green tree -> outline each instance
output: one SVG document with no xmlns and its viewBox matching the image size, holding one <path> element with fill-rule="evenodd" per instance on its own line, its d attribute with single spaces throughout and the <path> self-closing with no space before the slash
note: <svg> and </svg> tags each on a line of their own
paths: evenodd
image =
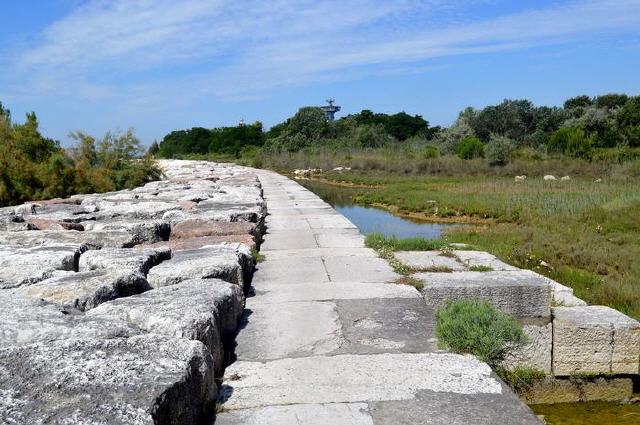
<svg viewBox="0 0 640 425">
<path fill-rule="evenodd" d="M 503 166 L 507 164 L 514 146 L 513 141 L 503 136 L 493 135 L 485 147 L 485 155 L 491 166 Z"/>
<path fill-rule="evenodd" d="M 590 106 L 593 104 L 593 100 L 589 96 L 585 95 L 581 95 L 567 99 L 564 103 L 564 108 L 567 109 L 582 108 Z"/>
<path fill-rule="evenodd" d="M 553 134 L 550 139 L 547 147 L 549 152 L 554 153 L 562 153 L 574 157 L 589 159 L 592 155 L 593 139 L 585 133 L 584 129 L 577 127 L 568 127 L 560 129 Z"/>
</svg>

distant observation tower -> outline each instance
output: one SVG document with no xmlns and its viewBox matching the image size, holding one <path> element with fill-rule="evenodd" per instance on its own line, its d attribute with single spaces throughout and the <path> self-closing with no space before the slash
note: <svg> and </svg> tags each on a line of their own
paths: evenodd
<svg viewBox="0 0 640 425">
<path fill-rule="evenodd" d="M 335 117 L 335 113 L 341 110 L 341 106 L 334 105 L 335 101 L 335 99 L 334 98 L 330 98 L 325 101 L 329 104 L 327 105 L 319 107 L 325 112 L 326 117 L 328 121 L 334 121 Z"/>
</svg>

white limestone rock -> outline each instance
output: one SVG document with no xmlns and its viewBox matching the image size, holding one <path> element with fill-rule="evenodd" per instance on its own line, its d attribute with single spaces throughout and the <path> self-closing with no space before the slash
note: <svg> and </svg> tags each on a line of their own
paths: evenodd
<svg viewBox="0 0 640 425">
<path fill-rule="evenodd" d="M 556 376 L 566 376 L 577 373 L 598 373 L 639 374 L 640 344 L 640 323 L 618 311 L 604 306 L 580 306 L 578 307 L 557 307 L 553 309 L 553 371 Z"/>
<path fill-rule="evenodd" d="M 213 371 L 211 355 L 201 342 L 150 334 L 125 338 L 103 339 L 72 339 L 0 348 L 0 423 L 33 424 L 55 423 L 75 425 L 98 424 L 112 424 L 116 425 L 145 424 L 195 425 L 201 423 L 211 411 L 217 392 Z"/>
<path fill-rule="evenodd" d="M 152 287 L 157 288 L 176 284 L 189 279 L 199 279 L 218 278 L 238 285 L 243 288 L 250 283 L 254 261 L 248 249 L 244 245 L 238 244 L 236 246 L 224 245 L 209 246 L 198 249 L 179 251 L 174 254 L 172 259 L 164 262 L 150 270 L 147 278 Z"/>
<path fill-rule="evenodd" d="M 146 275 L 151 268 L 171 258 L 171 250 L 168 248 L 150 248 L 140 249 L 106 248 L 101 250 L 87 251 L 80 256 L 78 267 L 80 272 L 101 269 L 107 269 L 123 271 L 136 271 Z"/>
<path fill-rule="evenodd" d="M 45 300 L 62 306 L 66 308 L 73 308 L 83 311 L 93 308 L 107 301 L 140 293 L 151 289 L 145 277 L 141 272 L 133 270 L 102 269 L 69 274 L 50 278 L 38 283 L 22 288 L 22 293 L 30 297 Z"/>
<path fill-rule="evenodd" d="M 0 289 L 30 285 L 53 276 L 54 272 L 59 270 L 68 271 L 77 270 L 78 260 L 81 253 L 85 251 L 87 247 L 83 245 L 74 245 L 52 244 L 53 245 L 38 246 L 30 248 L 0 245 Z"/>
<path fill-rule="evenodd" d="M 234 334 L 244 306 L 243 292 L 238 286 L 215 279 L 203 279 L 199 280 L 187 280 L 175 285 L 160 288 L 130 297 L 117 299 L 103 304 L 87 313 L 88 317 L 106 319 L 116 318 L 133 325 L 147 332 L 197 340 L 203 343 L 212 354 L 216 371 L 222 372 L 224 357 L 224 342 L 229 343 Z"/>
<path fill-rule="evenodd" d="M 523 330 L 529 341 L 526 345 L 513 349 L 501 365 L 508 369 L 513 369 L 519 367 L 528 368 L 543 371 L 548 375 L 552 373 L 552 323 L 544 325 L 524 325 Z"/>
</svg>

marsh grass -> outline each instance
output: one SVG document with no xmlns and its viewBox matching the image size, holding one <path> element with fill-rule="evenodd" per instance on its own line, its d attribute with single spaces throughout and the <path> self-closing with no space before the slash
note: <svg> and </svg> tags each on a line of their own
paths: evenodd
<svg viewBox="0 0 640 425">
<path fill-rule="evenodd" d="M 635 318 L 640 318 L 640 183 L 637 178 L 610 178 L 598 183 L 591 178 L 575 178 L 569 181 L 544 181 L 540 178 L 518 183 L 509 178 L 487 176 L 431 177 L 401 176 L 388 174 L 352 172 L 326 176 L 342 182 L 355 182 L 372 186 L 353 190 L 353 199 L 360 204 L 380 204 L 395 207 L 398 211 L 427 219 L 441 217 L 463 218 L 476 217 L 490 220 L 485 224 L 455 227 L 448 231 L 446 238 L 434 241 L 416 240 L 403 241 L 390 239 L 377 241 L 393 250 L 441 250 L 449 242 L 464 242 L 474 248 L 490 252 L 509 264 L 538 272 L 574 289 L 576 295 L 591 304 L 611 306 Z"/>
</svg>

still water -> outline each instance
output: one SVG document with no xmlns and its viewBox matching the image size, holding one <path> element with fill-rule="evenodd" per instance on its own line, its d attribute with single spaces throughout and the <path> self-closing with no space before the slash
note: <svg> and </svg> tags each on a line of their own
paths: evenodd
<svg viewBox="0 0 640 425">
<path fill-rule="evenodd" d="M 416 237 L 439 238 L 447 228 L 453 226 L 413 220 L 395 216 L 387 211 L 375 208 L 361 206 L 354 203 L 352 197 L 367 190 L 335 186 L 319 182 L 304 180 L 299 182 L 326 201 L 358 227 L 362 234 L 379 233 L 400 238 Z M 548 425 L 640 425 L 640 404 L 633 404 L 623 405 L 618 403 L 602 402 L 590 402 L 588 403 L 567 403 L 547 405 L 532 405 L 532 409 L 536 414 L 544 416 Z"/>
<path fill-rule="evenodd" d="M 440 238 L 444 231 L 453 225 L 432 223 L 430 222 L 399 217 L 379 208 L 367 207 L 354 204 L 351 196 L 368 189 L 358 189 L 338 187 L 318 182 L 304 180 L 300 183 L 319 196 L 326 202 L 330 204 L 339 212 L 357 226 L 361 233 L 367 235 L 373 233 L 381 233 L 387 236 L 394 236 L 399 238 L 422 237 L 432 239 Z"/>
</svg>

